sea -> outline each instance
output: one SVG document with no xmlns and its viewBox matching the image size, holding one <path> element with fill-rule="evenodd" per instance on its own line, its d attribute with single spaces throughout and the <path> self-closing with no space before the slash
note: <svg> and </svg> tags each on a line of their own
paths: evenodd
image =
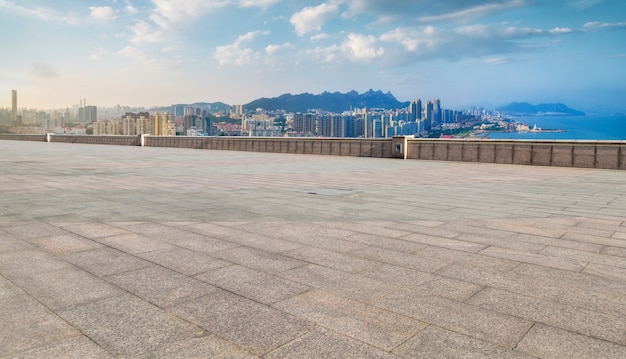
<svg viewBox="0 0 626 359">
<path fill-rule="evenodd" d="M 564 132 L 488 132 L 488 138 L 493 139 L 518 139 L 541 140 L 621 140 L 626 141 L 626 115 L 617 115 L 613 116 L 532 116 L 528 117 L 522 116 L 512 118 L 518 122 L 528 124 L 531 128 L 535 125 L 543 130 L 564 130 Z"/>
</svg>

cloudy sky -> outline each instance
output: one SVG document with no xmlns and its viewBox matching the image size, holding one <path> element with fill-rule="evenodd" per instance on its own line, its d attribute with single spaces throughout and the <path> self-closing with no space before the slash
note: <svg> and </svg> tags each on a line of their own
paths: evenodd
<svg viewBox="0 0 626 359">
<path fill-rule="evenodd" d="M 0 40 L 4 47 L 0 59 L 0 93 L 5 92 L 0 107 L 10 107 L 10 89 L 17 89 L 20 107 L 58 108 L 75 105 L 84 97 L 89 104 L 104 106 L 121 105 L 149 106 L 202 101 L 221 101 L 231 104 L 246 103 L 260 97 L 272 97 L 286 93 L 383 90 L 392 92 L 399 100 L 440 98 L 444 107 L 452 108 L 475 104 L 498 106 L 512 101 L 545 102 L 562 102 L 574 108 L 626 111 L 626 0 L 231 0 L 0 0 Z"/>
</svg>

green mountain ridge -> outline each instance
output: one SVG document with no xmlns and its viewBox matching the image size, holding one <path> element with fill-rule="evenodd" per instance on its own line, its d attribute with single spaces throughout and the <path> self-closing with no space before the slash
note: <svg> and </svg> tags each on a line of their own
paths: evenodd
<svg viewBox="0 0 626 359">
<path fill-rule="evenodd" d="M 560 103 L 553 103 L 534 105 L 524 102 L 518 103 L 517 101 L 510 104 L 496 109 L 499 112 L 515 116 L 585 116 L 584 112 L 572 109 L 565 105 Z"/>
<path fill-rule="evenodd" d="M 384 108 L 391 109 L 408 107 L 408 102 L 400 102 L 390 92 L 384 93 L 381 90 L 375 91 L 371 89 L 361 94 L 354 90 L 346 93 L 335 92 L 331 93 L 326 91 L 320 94 L 316 95 L 309 93 L 303 93 L 294 95 L 289 93 L 273 98 L 261 98 L 244 105 L 244 109 L 254 109 L 258 108 L 269 109 L 280 109 L 290 112 L 304 112 L 314 109 L 319 109 L 332 112 L 339 112 L 348 111 L 352 108 Z"/>
</svg>

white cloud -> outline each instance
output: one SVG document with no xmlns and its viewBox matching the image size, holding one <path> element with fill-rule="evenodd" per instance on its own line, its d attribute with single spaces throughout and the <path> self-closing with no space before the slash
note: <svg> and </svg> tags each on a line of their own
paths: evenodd
<svg viewBox="0 0 626 359">
<path fill-rule="evenodd" d="M 239 7 L 257 7 L 264 8 L 264 9 L 281 1 L 282 0 L 239 0 Z"/>
<path fill-rule="evenodd" d="M 584 30 L 589 30 L 599 28 L 621 28 L 626 27 L 626 22 L 611 23 L 605 22 L 594 21 L 592 22 L 588 22 L 583 25 Z"/>
<path fill-rule="evenodd" d="M 229 4 L 229 0 L 151 0 L 155 7 L 150 18 L 162 28 L 165 29 L 169 29 L 173 23 L 177 23 L 197 17 L 207 13 L 216 8 L 222 7 Z"/>
<path fill-rule="evenodd" d="M 523 0 L 511 0 L 503 3 L 495 3 L 481 4 L 471 7 L 443 14 L 422 16 L 418 18 L 418 21 L 423 22 L 456 21 L 461 21 L 465 22 L 474 19 L 496 12 L 524 5 L 527 1 Z"/>
<path fill-rule="evenodd" d="M 240 66 L 250 65 L 259 60 L 260 56 L 260 53 L 244 46 L 246 43 L 251 41 L 260 35 L 267 35 L 269 32 L 253 31 L 239 36 L 234 43 L 217 47 L 214 53 L 214 58 L 218 61 L 220 66 L 232 64 Z"/>
<path fill-rule="evenodd" d="M 372 36 L 351 33 L 348 36 L 347 40 L 342 43 L 342 47 L 349 55 L 354 60 L 367 62 L 381 58 L 385 53 L 385 49 L 378 44 L 378 40 Z"/>
<path fill-rule="evenodd" d="M 548 31 L 551 34 L 556 35 L 561 34 L 565 34 L 573 32 L 573 30 L 569 28 L 564 28 L 558 27 Z"/>
<path fill-rule="evenodd" d="M 137 44 L 146 43 L 154 43 L 161 42 L 163 34 L 145 21 L 140 20 L 135 24 L 129 27 L 132 31 L 133 35 L 130 42 Z"/>
<path fill-rule="evenodd" d="M 431 26 L 428 26 L 420 31 L 413 29 L 399 28 L 388 32 L 382 35 L 380 40 L 393 43 L 393 42 L 401 44 L 407 52 L 418 52 L 423 53 L 426 51 L 432 51 L 441 41 L 438 30 Z"/>
<path fill-rule="evenodd" d="M 602 0 L 572 0 L 568 1 L 568 3 L 571 7 L 582 10 L 590 8 L 595 6 L 598 5 L 604 1 Z"/>
<path fill-rule="evenodd" d="M 484 63 L 490 65 L 498 65 L 505 64 L 509 61 L 505 58 L 503 57 L 492 57 L 484 60 Z"/>
<path fill-rule="evenodd" d="M 104 22 L 113 21 L 117 19 L 118 11 L 108 6 L 102 6 L 100 7 L 89 7 L 90 13 L 90 17 L 98 21 Z"/>
<path fill-rule="evenodd" d="M 294 25 L 296 32 L 299 36 L 303 36 L 308 33 L 318 31 L 320 31 L 325 22 L 337 15 L 339 9 L 337 5 L 324 3 L 314 7 L 306 7 L 299 12 L 294 14 L 290 19 L 290 23 Z"/>
<path fill-rule="evenodd" d="M 325 39 L 329 38 L 329 35 L 325 33 L 322 33 L 311 36 L 310 39 L 312 41 L 316 41 Z"/>
<path fill-rule="evenodd" d="M 31 70 L 31 75 L 36 78 L 42 78 L 47 79 L 59 77 L 59 72 L 57 68 L 52 65 L 43 63 L 33 63 Z"/>
<path fill-rule="evenodd" d="M 288 42 L 283 44 L 277 45 L 269 45 L 265 47 L 265 53 L 269 55 L 273 55 L 279 51 L 284 49 L 288 49 L 294 47 Z"/>
<path fill-rule="evenodd" d="M 123 9 L 127 12 L 126 13 L 133 15 L 137 13 L 138 13 L 138 9 L 132 5 L 128 5 Z"/>
<path fill-rule="evenodd" d="M 3 8 L 18 14 L 22 16 L 33 17 L 43 20 L 47 21 L 62 22 L 69 24 L 76 24 L 79 22 L 77 17 L 73 15 L 61 15 L 53 10 L 47 8 L 39 7 L 28 7 L 16 4 L 10 1 L 0 0 L 0 8 Z"/>
<path fill-rule="evenodd" d="M 91 55 L 90 55 L 89 59 L 93 61 L 101 61 L 103 56 L 107 54 L 106 50 L 102 49 L 104 48 L 99 48 L 96 52 Z"/>
</svg>

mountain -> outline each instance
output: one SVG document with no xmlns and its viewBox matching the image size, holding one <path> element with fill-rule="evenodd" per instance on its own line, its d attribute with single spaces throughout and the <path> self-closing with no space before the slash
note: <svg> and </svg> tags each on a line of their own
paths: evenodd
<svg viewBox="0 0 626 359">
<path fill-rule="evenodd" d="M 517 116 L 585 116 L 584 112 L 579 111 L 572 109 L 565 105 L 560 103 L 555 103 L 534 105 L 524 102 L 519 103 L 514 101 L 513 103 L 497 109 L 499 111 L 506 114 Z"/>
<path fill-rule="evenodd" d="M 252 109 L 261 108 L 269 110 L 280 109 L 290 112 L 305 112 L 311 109 L 319 109 L 334 112 L 341 112 L 350 110 L 352 108 L 382 108 L 391 109 L 408 107 L 408 103 L 398 101 L 390 92 L 384 93 L 379 90 L 377 91 L 371 90 L 361 94 L 354 90 L 347 93 L 333 92 L 335 93 L 326 92 L 316 95 L 308 93 L 296 94 L 284 94 L 278 97 L 257 99 L 243 106 L 246 109 Z"/>
</svg>

